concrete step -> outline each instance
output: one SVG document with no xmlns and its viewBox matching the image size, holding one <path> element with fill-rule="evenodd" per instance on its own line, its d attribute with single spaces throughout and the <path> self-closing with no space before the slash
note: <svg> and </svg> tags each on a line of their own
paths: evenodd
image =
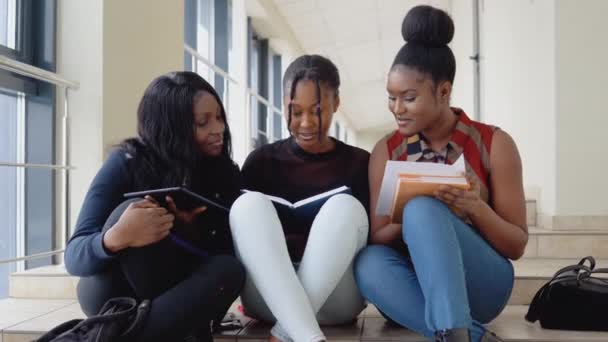
<svg viewBox="0 0 608 342">
<path fill-rule="evenodd" d="M 534 227 L 529 227 L 529 239 L 525 251 L 524 258 L 563 258 L 565 259 L 580 258 L 591 255 L 598 259 L 608 259 L 608 230 L 553 230 Z"/>
<path fill-rule="evenodd" d="M 525 203 L 526 207 L 526 218 L 527 224 L 529 227 L 533 226 L 537 226 L 537 201 L 532 199 L 526 199 Z"/>
<path fill-rule="evenodd" d="M 562 267 L 578 263 L 581 259 L 521 259 L 513 263 L 516 276 L 514 287 L 509 303 L 511 305 L 528 305 L 540 287 L 552 278 L 555 273 Z M 596 267 L 608 267 L 608 260 L 604 259 L 600 259 L 595 261 L 597 262 Z"/>
<path fill-rule="evenodd" d="M 48 299 L 76 299 L 75 287 L 77 283 L 77 278 L 68 275 L 62 265 L 55 265 L 16 273 L 11 276 L 10 293 L 11 298 Z M 536 292 L 542 285 L 552 277 L 557 270 L 565 266 L 577 263 L 581 259 L 543 258 L 526 258 L 513 262 L 516 276 L 513 292 L 510 299 L 509 304 L 514 305 L 528 305 Z M 608 259 L 599 259 L 596 267 L 608 267 Z"/>
<path fill-rule="evenodd" d="M 65 321 L 84 317 L 75 301 L 57 300 L 27 299 L 6 299 L 0 301 L 0 342 L 17 342 L 30 341 L 37 338 L 48 330 Z M 526 322 L 523 317 L 527 311 L 527 306 L 519 305 L 510 305 L 505 310 L 496 320 L 489 324 L 489 329 L 495 332 L 506 341 L 533 342 L 608 342 L 608 333 L 544 330 L 539 325 Z M 329 341 L 404 341 L 415 342 L 429 341 L 414 333 L 392 325 L 387 325 L 375 307 L 370 305 L 360 316 L 355 324 L 333 327 L 323 327 L 323 331 L 327 336 Z M 235 313 L 244 324 L 244 328 L 216 335 L 215 341 L 264 341 L 268 339 L 270 326 L 255 321 L 241 315 L 235 308 L 240 304 L 236 301 L 230 311 Z"/>
<path fill-rule="evenodd" d="M 84 316 L 80 311 L 78 304 L 73 300 L 51 299 L 38 299 L 9 298 L 0 300 L 0 342 L 29 341 L 35 339 L 53 327 L 65 321 L 75 318 L 79 318 Z"/>
<path fill-rule="evenodd" d="M 28 270 L 11 274 L 9 282 L 9 297 L 15 298 L 64 299 L 76 299 L 76 286 L 78 282 L 78 278 L 69 275 L 65 269 L 64 265 L 53 265 Z"/>
</svg>

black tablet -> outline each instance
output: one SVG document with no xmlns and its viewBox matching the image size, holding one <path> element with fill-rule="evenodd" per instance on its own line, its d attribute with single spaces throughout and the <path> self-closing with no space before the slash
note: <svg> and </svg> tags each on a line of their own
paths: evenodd
<svg viewBox="0 0 608 342">
<path fill-rule="evenodd" d="M 213 207 L 228 212 L 228 208 L 224 206 L 206 198 L 183 187 L 174 187 L 170 188 L 166 188 L 149 190 L 135 192 L 125 193 L 124 197 L 128 199 L 131 198 L 143 198 L 148 195 L 155 199 L 162 207 L 167 207 L 166 196 L 171 197 L 175 203 L 177 208 L 181 210 L 190 210 L 202 206 Z"/>
</svg>

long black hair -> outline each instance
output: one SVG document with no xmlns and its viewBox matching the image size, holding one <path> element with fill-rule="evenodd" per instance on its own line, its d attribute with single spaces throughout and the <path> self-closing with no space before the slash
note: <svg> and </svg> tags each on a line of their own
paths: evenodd
<svg viewBox="0 0 608 342">
<path fill-rule="evenodd" d="M 214 88 L 198 74 L 191 72 L 172 72 L 155 78 L 146 89 L 138 107 L 138 137 L 125 140 L 120 145 L 133 159 L 132 172 L 135 176 L 133 180 L 137 188 L 156 186 L 168 187 L 185 185 L 200 191 L 198 180 L 212 170 L 232 164 L 231 155 L 231 136 L 222 102 Z M 221 155 L 217 157 L 207 157 L 201 153 L 195 139 L 195 123 L 193 110 L 195 101 L 201 96 L 203 92 L 211 94 L 218 102 L 225 125 L 223 137 L 224 146 Z"/>
<path fill-rule="evenodd" d="M 284 94 L 289 94 L 288 115 L 288 129 L 290 129 L 292 114 L 292 106 L 291 102 L 294 98 L 298 81 L 308 80 L 312 81 L 316 84 L 317 101 L 316 112 L 319 122 L 319 140 L 321 137 L 322 128 L 321 111 L 321 83 L 327 86 L 334 91 L 336 96 L 339 95 L 340 78 L 338 70 L 332 61 L 320 55 L 302 55 L 294 60 L 288 67 L 285 72 L 283 79 L 283 90 Z"/>
<path fill-rule="evenodd" d="M 426 5 L 421 5 L 412 8 L 407 14 L 402 23 L 402 35 L 406 43 L 399 51 L 395 58 L 391 69 L 400 65 L 410 67 L 430 76 L 436 85 L 444 80 L 453 83 L 456 69 L 455 58 L 452 51 L 448 45 L 454 36 L 454 24 L 451 18 L 445 11 Z"/>
</svg>

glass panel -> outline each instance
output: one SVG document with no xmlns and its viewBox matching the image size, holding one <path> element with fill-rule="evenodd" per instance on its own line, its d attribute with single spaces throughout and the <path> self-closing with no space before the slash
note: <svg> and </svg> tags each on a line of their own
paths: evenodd
<svg viewBox="0 0 608 342">
<path fill-rule="evenodd" d="M 266 134 L 268 133 L 268 129 L 267 122 L 268 121 L 267 116 L 267 106 L 261 103 L 259 103 L 258 112 L 258 129 L 260 132 L 264 132 Z"/>
<path fill-rule="evenodd" d="M 282 59 L 280 55 L 273 55 L 273 103 L 277 108 L 281 109 L 282 103 Z"/>
<path fill-rule="evenodd" d="M 21 169 L 10 167 L 4 167 L 0 166 L 0 259 L 8 259 L 13 258 L 17 255 L 18 211 L 22 206 L 19 205 L 22 189 L 19 185 L 20 183 Z M 0 161 L 9 161 L 14 162 L 18 160 L 19 148 L 19 132 L 20 126 L 19 122 L 18 97 L 4 93 L 0 93 L 0 120 L 3 122 L 0 126 Z M 5 298 L 8 294 L 8 275 L 16 270 L 16 263 L 0 265 L 0 298 Z"/>
<path fill-rule="evenodd" d="M 54 249 L 53 237 L 54 229 L 54 211 L 53 182 L 56 171 L 49 169 L 25 169 L 25 215 L 24 219 L 25 227 L 25 255 L 29 255 L 46 252 L 50 251 Z M 27 261 L 25 267 L 28 269 L 52 264 L 52 257 L 47 257 L 38 259 Z"/>
<path fill-rule="evenodd" d="M 199 0 L 198 3 L 197 38 L 196 47 L 198 53 L 211 62 L 213 62 L 213 15 L 213 0 Z M 196 71 L 204 78 L 213 85 L 213 82 L 211 70 L 204 62 L 198 60 Z"/>
<path fill-rule="evenodd" d="M 282 117 L 279 113 L 274 113 L 273 128 L 273 132 L 275 140 L 278 140 L 282 138 Z"/>
<path fill-rule="evenodd" d="M 54 177 L 54 171 L 50 169 L 28 168 L 25 172 L 25 207 L 24 216 L 25 238 L 25 255 L 29 255 L 53 250 L 54 206 L 55 200 L 53 195 Z M 29 163 L 54 164 L 54 129 L 55 125 L 53 111 L 53 100 L 36 97 L 28 97 L 25 112 L 26 141 L 25 160 Z M 51 257 L 26 262 L 26 268 L 31 268 L 51 264 Z M 49 85 L 41 85 L 39 89 L 49 88 Z"/>
<path fill-rule="evenodd" d="M 17 0 L 0 0 L 0 44 L 12 49 L 16 49 L 17 25 L 17 8 L 16 4 Z"/>
</svg>

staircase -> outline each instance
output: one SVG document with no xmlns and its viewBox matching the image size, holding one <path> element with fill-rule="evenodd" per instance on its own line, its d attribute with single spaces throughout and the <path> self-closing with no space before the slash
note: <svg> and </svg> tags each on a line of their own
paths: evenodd
<svg viewBox="0 0 608 342">
<path fill-rule="evenodd" d="M 524 258 L 514 263 L 516 277 L 515 286 L 507 308 L 495 321 L 490 324 L 490 329 L 507 341 L 546 342 L 608 342 L 608 333 L 603 333 L 545 330 L 537 324 L 527 323 L 523 318 L 534 293 L 561 267 L 578 262 L 583 256 L 592 255 L 598 260 L 598 267 L 608 267 L 608 227 L 589 229 L 576 228 L 555 230 L 536 228 L 536 201 L 527 201 L 528 219 L 530 235 Z M 13 342 L 30 341 L 56 325 L 70 319 L 84 317 L 75 298 L 76 278 L 68 275 L 62 265 L 40 268 L 12 274 L 10 280 L 9 299 L 0 300 L 0 342 Z M 388 325 L 371 304 L 360 316 L 356 324 L 338 327 L 327 327 L 323 329 L 330 341 L 427 341 L 418 335 L 406 330 Z M 239 331 L 229 332 L 216 336 L 216 341 L 230 341 L 243 340 L 251 342 L 263 340 L 267 340 L 270 327 L 238 315 L 245 327 Z M 232 311 L 236 313 L 238 301 L 233 304 Z"/>
</svg>

